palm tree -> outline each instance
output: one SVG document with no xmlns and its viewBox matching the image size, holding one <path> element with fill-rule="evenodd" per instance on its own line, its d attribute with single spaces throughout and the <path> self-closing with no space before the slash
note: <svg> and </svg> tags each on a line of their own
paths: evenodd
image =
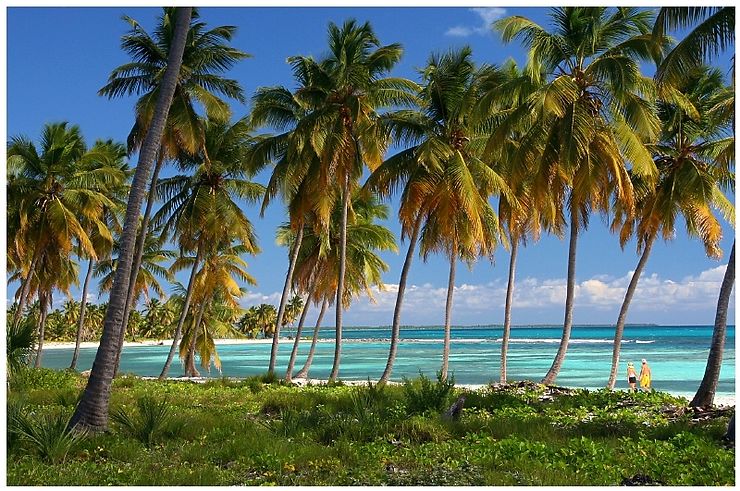
<svg viewBox="0 0 740 491">
<path fill-rule="evenodd" d="M 60 254 L 68 257 L 74 254 L 75 244 L 79 250 L 91 257 L 97 257 L 86 226 L 90 226 L 103 231 L 106 225 L 99 220 L 101 210 L 114 204 L 106 195 L 110 184 L 122 180 L 121 170 L 105 166 L 90 171 L 81 165 L 87 149 L 77 126 L 68 127 L 68 123 L 55 123 L 44 126 L 39 148 L 27 138 L 20 136 L 11 138 L 8 147 L 8 204 L 12 219 L 8 222 L 8 237 L 12 238 L 9 245 L 9 258 L 21 284 L 16 296 L 19 304 L 13 324 L 18 323 L 28 301 L 31 283 L 38 280 L 40 264 L 46 260 L 59 264 L 58 258 L 46 257 Z M 55 281 L 54 274 L 45 274 L 49 281 Z M 52 284 L 41 287 L 49 290 L 55 288 Z"/>
<path fill-rule="evenodd" d="M 222 78 L 221 74 L 249 55 L 227 45 L 236 31 L 236 26 L 222 26 L 208 30 L 204 22 L 200 22 L 197 9 L 193 9 L 189 34 L 186 42 L 181 69 L 154 169 L 147 199 L 147 203 L 138 235 L 133 266 L 134 271 L 140 267 L 144 244 L 144 238 L 149 231 L 149 220 L 155 199 L 155 191 L 161 166 L 166 159 L 175 159 L 180 151 L 195 153 L 203 142 L 203 129 L 196 110 L 196 104 L 202 106 L 209 118 L 227 122 L 231 115 L 229 104 L 220 97 L 225 96 L 241 103 L 245 102 L 243 91 L 236 80 Z M 164 7 L 152 37 L 132 18 L 124 16 L 124 20 L 132 27 L 122 38 L 122 48 L 133 60 L 113 70 L 106 85 L 100 89 L 99 94 L 110 99 L 135 94 L 140 96 L 136 106 L 136 120 L 128 138 L 130 154 L 139 149 L 150 125 L 157 94 L 160 89 L 168 51 L 173 42 L 173 24 L 176 8 Z M 128 318 L 135 302 L 133 296 L 134 286 L 132 282 L 129 287 L 123 325 L 128 326 Z"/>
<path fill-rule="evenodd" d="M 133 294 L 133 302 L 138 303 L 142 296 L 148 300 L 153 292 L 158 298 L 164 298 L 166 294 L 158 279 L 159 278 L 172 282 L 173 276 L 163 264 L 177 256 L 175 252 L 164 248 L 165 238 L 156 228 L 146 236 L 140 267 L 133 278 L 134 287 Z M 99 282 L 99 293 L 110 292 L 113 285 L 120 254 L 120 244 L 118 240 L 114 243 L 112 252 L 116 253 L 116 258 L 110 258 L 100 261 L 95 268 L 94 275 L 101 278 Z M 132 335 L 135 341 L 135 332 L 131 330 Z M 129 326 L 121 333 L 124 335 Z M 120 351 L 117 359 L 120 359 Z"/>
<path fill-rule="evenodd" d="M 252 253 L 259 252 L 252 224 L 238 205 L 237 200 L 256 201 L 264 192 L 264 187 L 248 180 L 252 172 L 246 155 L 250 126 L 245 117 L 232 125 L 210 120 L 203 123 L 205 130 L 204 148 L 196 155 L 181 154 L 178 161 L 181 168 L 195 170 L 192 176 L 180 175 L 161 180 L 158 186 L 159 192 L 167 201 L 151 220 L 156 226 L 163 225 L 163 233 L 169 236 L 171 232 L 175 233 L 181 251 L 196 251 L 181 313 L 174 335 L 173 343 L 160 376 L 165 378 L 174 357 L 184 323 L 190 307 L 195 275 L 202 262 L 219 244 L 236 240 Z"/>
<path fill-rule="evenodd" d="M 357 190 L 353 195 L 352 204 L 353 213 L 346 230 L 347 251 L 346 260 L 346 283 L 342 298 L 343 308 L 348 308 L 354 298 L 363 292 L 373 301 L 372 288 L 383 288 L 382 273 L 388 270 L 388 266 L 378 255 L 377 251 L 397 251 L 394 236 L 389 230 L 374 221 L 387 219 L 388 210 L 386 206 L 380 204 L 374 195 Z M 312 302 L 317 305 L 324 302 L 331 303 L 335 297 L 339 277 L 341 229 L 338 222 L 342 212 L 341 203 L 336 203 L 328 235 L 320 227 L 316 230 L 313 219 L 307 224 L 303 234 L 303 240 L 296 264 L 294 283 L 296 290 L 308 294 L 307 306 Z M 290 358 L 286 375 L 287 380 L 291 379 L 303 325 L 299 324 Z M 285 224 L 278 230 L 278 243 L 289 243 L 296 239 L 289 224 Z"/>
<path fill-rule="evenodd" d="M 145 324 L 142 334 L 144 337 L 161 339 L 166 337 L 169 329 L 173 323 L 176 317 L 176 313 L 170 300 L 163 302 L 156 298 L 151 298 L 145 303 L 143 312 Z"/>
<path fill-rule="evenodd" d="M 291 374 L 291 380 L 293 377 L 298 378 L 308 378 L 310 368 L 314 357 L 316 345 L 318 340 L 320 326 L 321 326 L 323 318 L 327 309 L 330 305 L 330 301 L 325 299 L 321 302 L 321 308 L 314 327 L 310 349 L 303 367 L 293 376 Z M 308 301 L 306 305 L 310 305 Z"/>
<path fill-rule="evenodd" d="M 168 51 L 166 65 L 150 125 L 141 147 L 138 164 L 133 179 L 121 239 L 120 261 L 117 268 L 104 323 L 103 332 L 93 367 L 84 392 L 69 423 L 70 427 L 78 427 L 95 431 L 105 430 L 108 423 L 108 406 L 112 380 L 119 348 L 119 340 L 122 336 L 122 322 L 133 259 L 137 228 L 141 206 L 144 197 L 146 184 L 156 154 L 159 149 L 167 117 L 176 86 L 186 40 L 189 30 L 192 7 L 179 7 L 175 16 L 173 41 Z"/>
<path fill-rule="evenodd" d="M 279 343 L 279 331 L 282 326 L 294 273 L 296 258 L 301 245 L 303 225 L 310 210 L 314 208 L 316 201 L 314 197 L 321 193 L 316 180 L 321 171 L 321 163 L 311 146 L 306 144 L 296 127 L 307 114 L 308 108 L 295 93 L 282 86 L 259 88 L 253 99 L 252 123 L 256 125 L 269 125 L 280 133 L 273 135 L 264 135 L 257 138 L 250 151 L 254 169 L 260 169 L 270 162 L 274 162 L 274 167 L 263 200 L 261 213 L 263 217 L 266 208 L 279 192 L 287 206 L 291 225 L 297 234 L 289 254 L 289 264 L 277 313 L 277 335 L 273 336 L 268 374 L 274 373 Z M 309 80 L 299 66 L 294 66 L 294 76 L 300 87 L 305 87 Z"/>
<path fill-rule="evenodd" d="M 304 310 L 304 302 L 300 295 L 295 294 L 289 301 L 286 306 L 285 315 L 282 327 L 288 325 L 292 325 L 298 317 L 300 313 Z"/>
<path fill-rule="evenodd" d="M 276 329 L 277 310 L 273 305 L 267 304 L 260 304 L 260 305 L 253 307 L 253 321 L 265 338 L 272 337 L 275 335 Z"/>
<path fill-rule="evenodd" d="M 335 200 L 342 203 L 339 276 L 337 286 L 337 292 L 344 292 L 346 264 L 346 231 L 351 195 L 366 165 L 372 170 L 379 165 L 389 142 L 378 115 L 379 108 L 407 104 L 413 100 L 414 85 L 403 79 L 384 77 L 399 60 L 403 49 L 397 44 L 381 45 L 369 23 L 359 25 L 355 20 L 348 20 L 340 27 L 333 23 L 329 25 L 329 54 L 317 62 L 311 57 L 298 56 L 289 58 L 290 63 L 306 83 L 296 91 L 295 95 L 306 109 L 306 115 L 298 124 L 295 130 L 303 141 L 311 145 L 321 164 L 318 181 L 320 192 L 314 207 L 319 221 L 326 230 L 328 218 L 333 212 Z M 342 302 L 336 302 L 336 341 L 333 367 L 329 378 L 334 381 L 338 377 L 341 355 L 342 331 Z"/>
<path fill-rule="evenodd" d="M 206 328 L 211 320 L 208 316 L 210 311 L 217 305 L 228 306 L 236 311 L 239 309 L 238 302 L 243 293 L 237 282 L 238 279 L 252 285 L 257 284 L 253 277 L 246 272 L 246 263 L 239 255 L 255 252 L 252 245 L 229 245 L 223 242 L 214 250 L 209 252 L 203 262 L 202 266 L 195 276 L 192 288 L 192 297 L 198 313 L 193 312 L 189 330 L 185 331 L 180 346 L 180 356 L 185 360 L 186 376 L 199 376 L 194 363 L 194 359 L 199 330 L 203 329 L 206 337 L 202 338 L 203 343 L 207 341 L 208 332 Z M 196 260 L 192 257 L 179 257 L 170 268 L 173 273 L 179 270 L 190 267 Z M 208 353 L 215 353 L 215 346 L 208 348 Z"/>
<path fill-rule="evenodd" d="M 624 214 L 617 208 L 613 228 L 620 228 L 620 241 L 623 246 L 633 233 L 637 234 L 637 249 L 641 255 L 626 292 L 616 325 L 611 371 L 607 385 L 611 390 L 616 382 L 621 342 L 629 306 L 655 240 L 660 233 L 665 241 L 675 237 L 676 217 L 684 216 L 688 234 L 699 238 L 703 243 L 708 256 L 717 259 L 722 256 L 718 245 L 722 235 L 720 223 L 711 212 L 712 207 L 718 208 L 729 222 L 734 218 L 734 207 L 723 193 L 721 187 L 735 178 L 728 168 L 714 164 L 713 156 L 730 144 L 733 139 L 729 134 L 731 121 L 712 112 L 718 97 L 726 92 L 720 70 L 698 67 L 686 73 L 683 83 L 677 88 L 683 96 L 683 105 L 689 104 L 692 116 L 683 108 L 674 102 L 659 101 L 658 112 L 663 126 L 658 143 L 650 146 L 659 172 L 659 178 L 654 187 L 637 179 L 635 183 L 639 196 L 636 214 Z"/>
<path fill-rule="evenodd" d="M 354 194 L 352 201 L 353 214 L 347 226 L 346 284 L 342 301 L 347 309 L 354 298 L 363 292 L 373 301 L 372 288 L 383 288 L 382 274 L 388 270 L 388 266 L 375 251 L 397 251 L 395 238 L 389 230 L 374 222 L 388 218 L 388 207 L 379 203 L 375 195 L 358 190 Z M 310 220 L 303 233 L 304 239 L 296 262 L 295 289 L 308 295 L 295 338 L 286 373 L 286 379 L 291 380 L 306 315 L 310 303 L 319 304 L 333 302 L 336 293 L 338 280 L 337 271 L 340 263 L 339 244 L 342 232 L 337 228 L 342 211 L 340 203 L 336 203 L 328 235 L 321 227 L 315 228 L 316 220 Z M 295 239 L 295 234 L 287 223 L 278 229 L 278 243 L 289 243 Z"/>
<path fill-rule="evenodd" d="M 530 162 L 536 188 L 558 198 L 557 207 L 567 206 L 570 222 L 568 269 L 563 333 L 553 364 L 541 382 L 552 385 L 558 375 L 566 354 L 573 320 L 576 249 L 579 229 L 587 225 L 589 211 L 607 211 L 612 194 L 630 211 L 634 206 L 633 195 L 625 161 L 631 162 L 633 174 L 650 179 L 658 174 L 645 142 L 654 139 L 659 125 L 651 103 L 645 98 L 653 92 L 651 80 L 641 75 L 638 60 L 658 59 L 665 42 L 664 38 L 655 39 L 649 34 L 653 13 L 635 8 L 569 7 L 550 9 L 553 31 L 548 31 L 525 17 L 515 16 L 500 20 L 496 24 L 506 43 L 518 37 L 529 50 L 529 73 L 537 81 L 542 73 L 547 79 L 521 106 L 513 111 L 495 131 L 489 145 L 504 141 L 512 127 L 523 118 L 536 117 L 521 141 L 521 161 Z M 535 206 L 544 207 L 542 196 L 536 196 Z"/>
</svg>

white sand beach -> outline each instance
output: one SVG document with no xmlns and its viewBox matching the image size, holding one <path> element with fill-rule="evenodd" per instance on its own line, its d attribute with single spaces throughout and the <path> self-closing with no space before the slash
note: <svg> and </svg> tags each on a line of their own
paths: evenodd
<svg viewBox="0 0 740 491">
<path fill-rule="evenodd" d="M 253 344 L 271 344 L 273 339 L 250 339 L 230 338 L 228 339 L 217 339 L 214 341 L 216 345 L 233 345 L 242 344 L 246 345 Z M 145 346 L 172 345 L 172 339 L 164 339 L 162 340 L 146 340 L 133 342 L 129 341 L 124 342 L 124 347 L 141 347 Z M 74 342 L 44 342 L 44 350 L 63 349 L 72 349 L 76 346 Z M 97 348 L 99 344 L 96 340 L 89 342 L 82 342 L 80 345 L 81 348 Z M 293 340 L 288 338 L 281 338 L 279 342 L 288 342 Z"/>
</svg>

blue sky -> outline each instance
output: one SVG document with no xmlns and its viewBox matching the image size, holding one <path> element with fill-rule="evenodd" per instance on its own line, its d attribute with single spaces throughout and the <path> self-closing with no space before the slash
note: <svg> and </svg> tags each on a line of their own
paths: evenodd
<svg viewBox="0 0 740 491">
<path fill-rule="evenodd" d="M 160 10 L 155 8 L 110 7 L 106 8 L 9 8 L 7 18 L 7 134 L 37 138 L 45 122 L 67 121 L 80 126 L 89 144 L 98 138 L 112 138 L 124 142 L 133 121 L 134 97 L 110 101 L 97 95 L 112 69 L 128 60 L 118 45 L 127 28 L 120 16 L 129 14 L 150 31 Z M 500 64 L 510 57 L 522 63 L 526 53 L 516 42 L 505 46 L 497 35 L 484 27 L 493 20 L 510 15 L 524 15 L 544 25 L 548 22 L 545 8 L 294 8 L 201 8 L 201 18 L 211 26 L 230 24 L 239 27 L 232 45 L 253 55 L 227 74 L 240 81 L 249 96 L 260 86 L 293 84 L 286 58 L 295 54 L 321 56 L 326 48 L 326 25 L 353 17 L 362 22 L 369 19 L 382 43 L 400 42 L 404 47 L 404 57 L 393 74 L 418 80 L 416 69 L 423 66 L 431 53 L 469 44 L 478 63 Z M 627 322 L 670 324 L 713 324 L 717 293 L 726 261 L 708 260 L 699 241 L 687 239 L 680 224 L 676 240 L 655 245 Z M 630 274 L 637 261 L 634 242 L 622 250 L 600 216 L 592 216 L 589 228 L 579 239 L 575 323 L 614 323 Z M 538 243 L 530 244 L 518 254 L 514 324 L 562 323 L 568 242 L 545 235 Z M 495 254 L 495 265 L 482 260 L 470 270 L 458 266 L 453 324 L 502 323 L 509 253 L 502 248 Z M 287 252 L 274 244 L 275 229 L 284 218 L 284 208 L 278 202 L 260 219 L 256 207 L 246 209 L 257 230 L 263 253 L 247 259 L 250 272 L 259 282 L 244 299 L 245 306 L 264 301 L 277 303 L 287 267 Z M 448 270 L 447 260 L 434 256 L 425 263 L 416 257 L 409 278 L 410 289 L 402 320 L 403 324 L 438 324 L 444 321 L 444 299 Z M 376 294 L 377 305 L 360 298 L 345 316 L 349 325 L 390 325 L 398 280 L 407 244 L 400 244 L 400 254 L 383 254 L 391 269 L 383 276 L 389 290 Z M 396 199 L 392 199 L 388 227 L 398 235 Z M 725 222 L 722 248 L 729 252 L 734 232 Z M 234 117 L 246 116 L 250 107 L 233 103 Z M 724 54 L 715 64 L 727 70 L 731 53 Z M 255 180 L 265 183 L 268 174 L 261 174 Z M 8 296 L 13 294 L 16 285 L 10 285 Z"/>
</svg>

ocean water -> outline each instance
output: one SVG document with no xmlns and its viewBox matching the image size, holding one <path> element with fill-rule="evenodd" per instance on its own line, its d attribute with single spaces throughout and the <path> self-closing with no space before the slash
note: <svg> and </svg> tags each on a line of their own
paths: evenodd
<svg viewBox="0 0 740 491">
<path fill-rule="evenodd" d="M 626 365 L 628 361 L 634 362 L 639 372 L 640 359 L 646 358 L 652 369 L 655 389 L 691 396 L 698 387 L 704 372 L 712 334 L 712 326 L 651 326 L 627 326 L 623 338 L 617 388 L 627 388 Z M 565 386 L 595 389 L 604 387 L 609 376 L 614 330 L 614 326 L 574 326 L 566 358 L 556 383 Z M 484 384 L 499 379 L 502 329 L 498 326 L 452 327 L 450 370 L 459 384 Z M 512 328 L 508 360 L 508 376 L 510 380 L 540 380 L 549 368 L 559 345 L 562 326 L 517 326 Z M 360 328 L 345 328 L 340 377 L 345 380 L 376 380 L 382 374 L 388 354 L 390 327 Z M 403 327 L 392 379 L 400 381 L 405 377 L 416 377 L 420 372 L 432 378 L 441 366 L 443 327 Z M 223 371 L 199 369 L 205 377 L 242 377 L 264 373 L 268 364 L 271 345 L 263 344 L 217 344 Z M 125 347 L 121 359 L 121 372 L 147 376 L 158 376 L 170 346 Z M 731 395 L 735 394 L 735 326 L 729 326 L 717 395 Z M 328 377 L 333 359 L 333 328 L 324 328 L 321 332 L 310 374 L 311 378 L 324 379 Z M 72 349 L 50 349 L 43 352 L 43 367 L 64 368 L 70 364 Z M 281 340 L 276 373 L 284 375 L 293 342 Z M 82 348 L 78 368 L 84 370 L 91 368 L 97 348 Z M 296 370 L 302 367 L 311 341 L 301 340 Z M 181 376 L 184 372 L 177 361 L 172 365 L 171 376 Z M 282 335 L 291 336 L 295 331 L 284 329 Z"/>
</svg>

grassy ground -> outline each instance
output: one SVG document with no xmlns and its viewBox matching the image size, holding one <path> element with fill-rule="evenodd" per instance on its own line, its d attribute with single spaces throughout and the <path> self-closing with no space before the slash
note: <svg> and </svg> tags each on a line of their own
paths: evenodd
<svg viewBox="0 0 740 491">
<path fill-rule="evenodd" d="M 695 424 L 688 415 L 674 416 L 687 402 L 664 394 L 636 394 L 578 391 L 571 394 L 543 398 L 544 387 L 526 387 L 468 393 L 461 419 L 453 423 L 439 416 L 462 391 L 424 379 L 380 390 L 374 387 L 316 386 L 300 388 L 264 383 L 256 377 L 238 383 L 222 380 L 206 383 L 142 381 L 129 376 L 116 379 L 110 407 L 114 416 L 109 433 L 76 439 L 66 435 L 63 428 L 85 383 L 77 374 L 42 369 L 25 371 L 12 382 L 9 397 L 8 422 L 7 484 L 12 485 L 383 485 L 615 485 L 638 474 L 669 485 L 734 485 L 735 447 L 729 448 L 720 440 L 727 426 L 727 416 Z"/>
</svg>

